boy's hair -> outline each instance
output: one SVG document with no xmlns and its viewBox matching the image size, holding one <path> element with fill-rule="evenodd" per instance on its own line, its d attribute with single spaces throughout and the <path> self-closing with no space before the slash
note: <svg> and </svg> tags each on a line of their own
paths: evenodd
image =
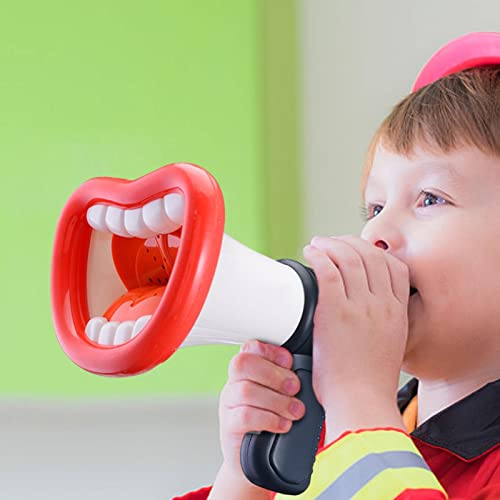
<svg viewBox="0 0 500 500">
<path fill-rule="evenodd" d="M 420 145 L 432 152 L 449 153 L 461 147 L 474 146 L 486 154 L 500 157 L 500 65 L 492 65 L 473 68 L 446 76 L 410 94 L 397 104 L 377 130 L 369 145 L 361 181 L 361 194 L 363 201 L 367 179 L 371 169 L 376 148 L 379 144 L 391 152 L 409 157 L 413 154 L 415 146 Z"/>
</svg>

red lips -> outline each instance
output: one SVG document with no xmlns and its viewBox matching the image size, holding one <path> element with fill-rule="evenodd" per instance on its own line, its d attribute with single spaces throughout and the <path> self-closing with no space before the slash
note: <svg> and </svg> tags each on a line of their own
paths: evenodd
<svg viewBox="0 0 500 500">
<path fill-rule="evenodd" d="M 167 359 L 178 348 L 194 325 L 208 293 L 218 260 L 224 229 L 224 206 L 222 194 L 216 180 L 203 168 L 190 164 L 170 164 L 133 181 L 113 178 L 97 178 L 87 181 L 76 190 L 65 205 L 58 221 L 53 250 L 51 277 L 51 292 L 53 319 L 58 339 L 64 351 L 79 366 L 94 373 L 118 376 L 137 374 L 148 370 Z M 104 315 L 108 320 L 119 321 L 136 318 L 144 314 L 153 314 L 150 321 L 137 337 L 121 345 L 103 346 L 93 342 L 85 335 L 85 327 L 90 318 L 87 292 L 89 247 L 93 229 L 88 224 L 86 214 L 89 207 L 96 204 L 112 205 L 124 209 L 138 208 L 152 200 L 178 191 L 184 195 L 185 206 L 183 227 L 169 236 L 160 235 L 148 240 L 112 235 L 112 252 L 115 268 L 127 291 L 110 305 Z"/>
</svg>

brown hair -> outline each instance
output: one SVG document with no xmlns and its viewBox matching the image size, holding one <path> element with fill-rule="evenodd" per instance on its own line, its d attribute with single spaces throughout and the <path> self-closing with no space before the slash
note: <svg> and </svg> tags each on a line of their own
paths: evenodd
<svg viewBox="0 0 500 500">
<path fill-rule="evenodd" d="M 379 127 L 369 145 L 361 178 L 361 195 L 363 200 L 367 180 L 371 169 L 376 148 L 379 144 L 391 152 L 406 156 L 411 156 L 417 143 L 430 151 L 448 153 L 461 147 L 474 146 L 486 154 L 500 157 L 500 65 L 473 68 L 446 76 L 410 94 L 397 104 Z"/>
</svg>

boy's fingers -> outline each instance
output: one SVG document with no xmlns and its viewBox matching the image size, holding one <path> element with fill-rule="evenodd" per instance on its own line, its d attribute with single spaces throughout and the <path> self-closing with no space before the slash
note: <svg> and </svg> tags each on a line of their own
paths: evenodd
<svg viewBox="0 0 500 500">
<path fill-rule="evenodd" d="M 298 377 L 292 370 L 284 368 L 259 355 L 247 352 L 241 352 L 233 357 L 229 364 L 229 382 L 232 383 L 245 380 L 251 381 L 261 385 L 272 389 L 277 392 L 291 396 L 296 395 L 300 388 L 300 382 Z"/>
<path fill-rule="evenodd" d="M 337 300 L 345 299 L 347 298 L 347 294 L 343 278 L 341 272 L 335 264 L 331 260 L 325 252 L 311 245 L 304 246 L 303 253 L 304 257 L 313 269 L 319 284 L 319 292 L 321 296 L 327 289 L 333 303 Z"/>
<path fill-rule="evenodd" d="M 369 291 L 373 294 L 386 293 L 391 291 L 391 278 L 387 258 L 388 254 L 368 241 L 354 235 L 334 236 L 330 239 L 341 242 L 346 245 L 351 247 L 355 253 L 359 254 L 360 265 L 355 267 L 359 267 L 359 272 L 363 277 L 360 281 L 364 282 L 365 286 L 359 287 L 360 282 L 357 288 L 366 293 L 366 284 Z"/>
<path fill-rule="evenodd" d="M 240 352 L 246 352 L 260 355 L 265 358 L 274 363 L 285 368 L 292 368 L 293 359 L 292 356 L 288 350 L 282 347 L 255 340 L 250 340 L 241 346 Z"/>
<path fill-rule="evenodd" d="M 274 433 L 284 433 L 289 431 L 292 425 L 292 421 L 269 411 L 264 410 L 247 406 L 240 406 L 230 410 L 230 415 L 228 415 L 228 431 L 231 433 L 241 433 L 266 431 Z"/>
<path fill-rule="evenodd" d="M 409 269 L 406 263 L 391 255 L 387 255 L 387 261 L 391 279 L 393 293 L 402 303 L 406 304 L 409 299 L 409 289 L 410 285 L 409 278 Z"/>
<path fill-rule="evenodd" d="M 301 401 L 296 398 L 281 394 L 261 385 L 248 381 L 241 381 L 228 384 L 224 389 L 222 401 L 227 408 L 232 409 L 241 406 L 248 406 L 272 412 L 280 416 L 290 420 L 295 420 L 302 417 L 305 412 L 305 406 Z"/>
<path fill-rule="evenodd" d="M 331 263 L 329 274 L 339 275 L 344 287 L 346 297 L 350 299 L 355 299 L 360 291 L 363 292 L 368 289 L 368 280 L 366 271 L 362 256 L 353 246 L 339 238 L 327 237 L 314 237 L 311 241 L 311 246 L 323 252 Z"/>
</svg>

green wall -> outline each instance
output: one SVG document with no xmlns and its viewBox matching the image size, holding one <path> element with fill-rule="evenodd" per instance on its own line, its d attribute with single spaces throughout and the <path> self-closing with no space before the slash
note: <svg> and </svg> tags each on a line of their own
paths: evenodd
<svg viewBox="0 0 500 500">
<path fill-rule="evenodd" d="M 176 0 L 102 2 L 96 0 L 31 2 L 10 3 L 0 16 L 0 117 L 2 192 L 0 217 L 3 234 L 1 257 L 3 338 L 0 371 L 0 393 L 15 395 L 63 395 L 67 396 L 169 393 L 212 393 L 220 390 L 226 378 L 228 361 L 238 349 L 230 346 L 206 346 L 180 350 L 164 364 L 143 375 L 124 379 L 105 378 L 87 373 L 72 363 L 60 349 L 52 324 L 49 291 L 50 262 L 54 232 L 59 213 L 70 194 L 84 181 L 94 176 L 138 177 L 165 164 L 180 161 L 197 163 L 211 172 L 220 183 L 226 201 L 226 232 L 250 247 L 275 258 L 296 256 L 298 227 L 297 182 L 298 160 L 294 2 L 286 0 L 269 2 L 258 0 Z M 272 71 L 277 60 L 288 73 L 288 82 Z M 273 92 L 281 96 L 278 106 L 273 106 Z M 285 221 L 279 207 L 290 206 Z M 276 41 L 290 40 L 276 51 Z M 281 122 L 279 138 L 272 131 Z"/>
</svg>

